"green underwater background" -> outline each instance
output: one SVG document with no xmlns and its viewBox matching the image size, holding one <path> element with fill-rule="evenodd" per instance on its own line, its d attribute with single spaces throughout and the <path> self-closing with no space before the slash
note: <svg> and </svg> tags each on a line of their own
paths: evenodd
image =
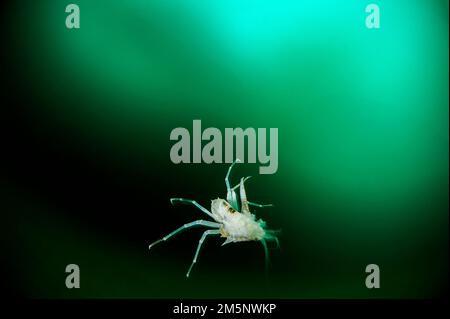
<svg viewBox="0 0 450 319">
<path fill-rule="evenodd" d="M 76 0 L 81 10 L 81 28 L 69 30 L 65 26 L 67 0 L 24 1 L 5 3 L 2 15 L 2 91 L 5 108 L 16 108 L 22 124 L 14 130 L 21 136 L 4 154 L 14 158 L 0 183 L 3 195 L 4 229 L 11 282 L 20 295 L 35 298 L 416 298 L 440 296 L 448 285 L 448 88 L 449 82 L 448 1 L 395 0 L 213 1 Z M 259 243 L 232 244 L 221 247 L 221 240 L 209 238 L 189 279 L 185 277 L 202 230 L 197 229 L 182 234 L 148 252 L 148 244 L 188 222 L 205 217 L 192 206 L 170 206 L 169 197 L 190 197 L 208 208 L 211 199 L 225 196 L 224 177 L 229 164 L 173 164 L 169 158 L 171 130 L 179 126 L 192 130 L 192 120 L 200 118 L 203 127 L 279 128 L 278 171 L 272 175 L 258 175 L 259 164 L 237 164 L 233 181 L 251 174 L 246 193 L 251 201 L 272 203 L 276 206 L 254 211 L 272 229 L 280 229 L 280 249 L 270 249 L 271 265 L 267 276 L 264 271 L 264 253 Z M 81 267 L 81 289 L 66 289 L 64 267 L 72 262 Z M 365 28 L 365 6 L 373 1 L 381 9 L 381 29 Z M 374 263 L 381 267 L 381 289 L 365 288 L 365 266 Z M 11 153 L 20 148 L 20 156 Z"/>
</svg>

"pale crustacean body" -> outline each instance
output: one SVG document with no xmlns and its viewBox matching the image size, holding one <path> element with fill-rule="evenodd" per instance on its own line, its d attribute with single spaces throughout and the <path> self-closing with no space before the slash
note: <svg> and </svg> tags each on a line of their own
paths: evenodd
<svg viewBox="0 0 450 319">
<path fill-rule="evenodd" d="M 278 247 L 278 240 L 274 231 L 266 229 L 264 220 L 256 220 L 256 216 L 250 212 L 249 206 L 263 207 L 274 206 L 270 204 L 265 205 L 248 202 L 244 184 L 250 177 L 242 178 L 239 184 L 234 187 L 230 187 L 229 178 L 233 166 L 240 160 L 236 160 L 229 168 L 225 180 L 227 191 L 227 200 L 219 198 L 212 200 L 211 207 L 211 212 L 193 200 L 181 198 L 171 198 L 172 205 L 177 202 L 191 204 L 195 206 L 214 220 L 214 222 L 205 220 L 198 220 L 184 225 L 162 238 L 149 245 L 149 249 L 159 243 L 167 240 L 185 229 L 196 226 L 201 226 L 213 228 L 204 232 L 199 242 L 194 258 L 186 276 L 189 277 L 192 268 L 196 262 L 202 245 L 207 236 L 212 235 L 219 235 L 226 238 L 223 245 L 234 242 L 251 241 L 260 241 L 263 245 L 266 258 L 266 266 L 268 261 L 268 250 L 266 240 L 272 240 L 276 242 Z M 235 189 L 239 187 L 240 203 L 240 209 Z"/>
<path fill-rule="evenodd" d="M 221 223 L 220 232 L 221 236 L 226 238 L 225 243 L 242 241 L 263 240 L 265 232 L 261 225 L 255 219 L 255 215 L 251 214 L 242 214 L 236 211 L 228 202 L 219 198 L 212 201 L 211 210 L 215 220 Z"/>
</svg>

